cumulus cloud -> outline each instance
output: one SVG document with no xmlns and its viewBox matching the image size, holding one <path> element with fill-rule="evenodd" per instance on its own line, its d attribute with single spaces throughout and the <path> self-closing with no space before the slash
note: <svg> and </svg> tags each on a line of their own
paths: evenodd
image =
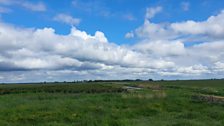
<svg viewBox="0 0 224 126">
<path fill-rule="evenodd" d="M 224 71 L 224 62 L 221 62 L 219 61 L 215 63 L 214 70 L 217 71 L 222 71 L 220 72 Z"/>
<path fill-rule="evenodd" d="M 61 14 L 56 15 L 53 19 L 56 21 L 57 21 L 68 24 L 74 26 L 74 25 L 78 25 L 79 24 L 81 20 L 79 18 L 75 18 L 69 15 L 61 13 Z"/>
<path fill-rule="evenodd" d="M 170 23 L 154 23 L 149 19 L 145 19 L 143 24 L 134 30 L 125 35 L 128 38 L 137 38 L 138 42 L 132 45 L 118 45 L 109 41 L 103 32 L 97 31 L 92 35 L 80 30 L 73 26 L 69 34 L 65 35 L 56 34 L 53 28 L 32 29 L 30 28 L 21 28 L 1 22 L 0 25 L 0 80 L 9 82 L 16 81 L 52 81 L 82 79 L 118 79 L 137 78 L 146 79 L 150 78 L 159 79 L 170 79 L 208 78 L 221 77 L 224 73 L 224 57 L 223 22 L 223 11 L 217 15 L 210 16 L 207 20 L 198 22 L 194 21 L 189 21 Z"/>
<path fill-rule="evenodd" d="M 129 32 L 125 34 L 125 38 L 133 38 L 134 37 L 134 33 L 133 32 Z"/>
<path fill-rule="evenodd" d="M 181 22 L 169 23 L 154 23 L 149 20 L 151 19 L 146 19 L 143 25 L 130 32 L 126 34 L 126 38 L 131 38 L 135 37 L 139 39 L 139 42 L 132 46 L 132 49 L 142 53 L 142 54 L 146 55 L 152 59 L 165 59 L 172 62 L 176 65 L 168 69 L 157 70 L 160 76 L 174 76 L 178 78 L 186 76 L 191 77 L 194 75 L 200 77 L 214 77 L 213 75 L 217 76 L 218 71 L 219 72 L 223 73 L 222 65 L 224 58 L 224 50 L 223 52 L 224 45 L 223 34 L 224 36 L 223 27 L 223 22 L 224 17 L 223 16 L 224 12 L 222 10 L 218 15 L 210 16 L 207 20 L 198 22 L 190 20 Z"/>
<path fill-rule="evenodd" d="M 99 31 L 96 31 L 95 35 L 90 35 L 73 27 L 69 35 L 59 35 L 55 33 L 54 29 L 50 28 L 38 29 L 35 30 L 31 29 L 25 29 L 17 28 L 1 23 L 0 32 L 0 44 L 2 49 L 1 52 L 1 60 L 5 62 L 12 62 L 15 66 L 26 69 L 55 69 L 74 66 L 75 67 L 80 67 L 84 62 L 101 63 L 107 65 L 118 65 L 126 67 L 131 66 L 140 67 L 147 66 L 149 67 L 154 65 L 152 64 L 148 64 L 145 56 L 137 52 L 130 50 L 126 48 L 109 42 L 103 33 Z M 9 31 L 11 34 L 7 35 Z M 132 61 L 134 59 L 137 61 Z"/>
<path fill-rule="evenodd" d="M 71 32 L 67 35 L 62 35 L 56 34 L 54 28 L 32 29 L 20 28 L 3 23 L 0 23 L 0 71 L 4 72 L 9 71 L 23 71 L 26 73 L 32 71 L 62 71 L 66 70 L 83 72 L 86 76 L 94 73 L 98 73 L 97 75 L 106 74 L 102 77 L 108 78 L 116 76 L 116 70 L 127 70 L 126 71 L 134 70 L 140 75 L 140 71 L 143 70 L 150 72 L 154 69 L 162 69 L 171 68 L 176 65 L 171 61 L 163 59 L 153 59 L 145 55 L 140 52 L 130 49 L 125 46 L 120 46 L 115 44 L 108 41 L 103 32 L 96 31 L 94 35 L 91 35 L 74 27 L 71 28 Z M 112 70 L 114 75 L 109 75 Z M 12 34 L 7 34 L 10 32 Z M 26 77 L 24 75 L 24 80 Z"/>
<path fill-rule="evenodd" d="M 220 38 L 223 39 L 224 29 L 224 10 L 222 10 L 218 15 L 209 17 L 206 21 L 198 22 L 190 20 L 184 22 L 178 23 L 174 23 L 170 25 L 172 29 L 176 32 L 181 34 L 198 35 L 205 35 L 216 38 Z"/>
<path fill-rule="evenodd" d="M 184 40 L 195 39 L 193 38 L 204 40 L 205 38 L 215 40 L 213 39 L 221 40 L 223 39 L 224 29 L 224 11 L 221 11 L 218 15 L 212 16 L 210 16 L 207 20 L 198 22 L 192 20 L 182 21 L 184 22 L 166 23 L 154 23 L 149 20 L 145 20 L 143 25 L 138 28 L 134 31 L 134 35 L 137 35 L 135 36 L 141 38 L 156 39 L 177 39 L 184 38 Z"/>
<path fill-rule="evenodd" d="M 157 40 L 157 41 L 150 42 L 148 41 L 144 41 L 139 43 L 135 45 L 134 46 L 135 49 L 141 52 L 145 53 L 149 53 L 150 55 L 159 56 L 175 56 L 184 55 L 186 52 L 185 48 L 183 43 L 179 41 L 174 41 L 171 43 L 168 41 Z"/>
<path fill-rule="evenodd" d="M 150 7 L 146 9 L 146 12 L 145 19 L 149 19 L 153 18 L 156 14 L 162 11 L 162 7 L 160 6 L 156 6 L 158 7 Z"/>
<path fill-rule="evenodd" d="M 151 21 L 147 20 L 145 20 L 143 25 L 138 28 L 134 31 L 134 35 L 139 38 L 145 38 L 154 40 L 158 39 L 162 39 L 161 38 L 166 40 L 169 39 L 176 37 L 176 35 L 170 27 L 169 24 L 160 24 L 152 23 Z"/>
</svg>

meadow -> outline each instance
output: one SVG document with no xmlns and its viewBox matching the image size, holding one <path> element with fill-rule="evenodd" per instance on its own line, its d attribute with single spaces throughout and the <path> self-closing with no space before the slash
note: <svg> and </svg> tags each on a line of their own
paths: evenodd
<svg viewBox="0 0 224 126">
<path fill-rule="evenodd" d="M 0 84 L 0 126 L 224 126 L 224 80 L 177 80 L 175 81 L 143 81 L 99 82 L 62 83 L 50 83 L 28 84 Z"/>
</svg>

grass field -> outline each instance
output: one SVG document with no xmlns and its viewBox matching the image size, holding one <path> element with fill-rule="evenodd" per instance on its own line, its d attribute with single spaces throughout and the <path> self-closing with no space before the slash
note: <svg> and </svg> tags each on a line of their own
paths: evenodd
<svg viewBox="0 0 224 126">
<path fill-rule="evenodd" d="M 190 80 L 188 81 L 174 81 L 138 82 L 109 82 L 73 83 L 29 84 L 8 84 L 0 85 L 0 125 L 3 126 L 224 126 L 224 80 Z"/>
</svg>

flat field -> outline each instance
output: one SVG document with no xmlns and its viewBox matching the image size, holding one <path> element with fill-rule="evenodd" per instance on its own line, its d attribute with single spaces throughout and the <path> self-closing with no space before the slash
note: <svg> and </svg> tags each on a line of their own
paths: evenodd
<svg viewBox="0 0 224 126">
<path fill-rule="evenodd" d="M 59 83 L 33 84 L 4 84 L 0 85 L 0 126 L 224 126 L 224 80 L 189 80 L 187 81 L 161 81 L 149 82 L 145 81 L 111 82 Z"/>
</svg>

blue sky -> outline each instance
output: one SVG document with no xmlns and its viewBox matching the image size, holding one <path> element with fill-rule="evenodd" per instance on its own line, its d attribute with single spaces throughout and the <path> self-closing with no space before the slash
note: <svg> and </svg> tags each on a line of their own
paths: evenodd
<svg viewBox="0 0 224 126">
<path fill-rule="evenodd" d="M 40 2 L 44 4 L 46 8 L 46 11 L 37 12 L 26 9 L 17 5 L 10 6 L 11 12 L 1 15 L 2 21 L 13 24 L 18 26 L 25 27 L 43 28 L 44 27 L 53 27 L 57 33 L 62 34 L 68 34 L 70 31 L 70 26 L 59 22 L 55 22 L 52 18 L 59 13 L 64 13 L 72 16 L 81 19 L 80 24 L 76 26 L 82 30 L 84 30 L 91 34 L 94 34 L 96 30 L 103 31 L 106 35 L 109 40 L 118 44 L 129 43 L 130 40 L 125 39 L 125 34 L 130 31 L 134 29 L 140 25 L 144 22 L 145 11 L 147 7 L 162 6 L 164 11 L 152 19 L 153 22 L 176 22 L 183 21 L 191 19 L 193 20 L 200 21 L 207 19 L 211 15 L 216 14 L 223 9 L 224 1 L 220 0 L 189 0 L 185 1 L 177 0 L 132 0 L 133 1 L 125 0 L 112 0 L 114 1 L 106 0 L 75 0 L 79 7 L 72 4 L 73 0 L 66 1 L 44 0 L 46 1 L 30 0 L 30 2 L 34 4 Z M 186 5 L 188 9 L 184 10 L 183 4 L 187 4 Z"/>
<path fill-rule="evenodd" d="M 158 79 L 177 79 L 212 78 L 218 78 L 222 77 L 224 69 L 224 53 L 221 47 L 224 47 L 224 0 L 131 0 L 69 0 L 65 1 L 47 0 L 43 1 L 37 0 L 0 0 L 0 45 L 4 50 L 0 52 L 0 81 L 4 82 L 49 81 L 60 80 L 87 79 L 119 79 L 140 78 L 145 79 L 149 78 Z M 39 75 L 31 78 L 30 74 Z M 16 79 L 9 79 L 8 75 Z M 59 60 L 54 62 L 50 60 Z"/>
</svg>

